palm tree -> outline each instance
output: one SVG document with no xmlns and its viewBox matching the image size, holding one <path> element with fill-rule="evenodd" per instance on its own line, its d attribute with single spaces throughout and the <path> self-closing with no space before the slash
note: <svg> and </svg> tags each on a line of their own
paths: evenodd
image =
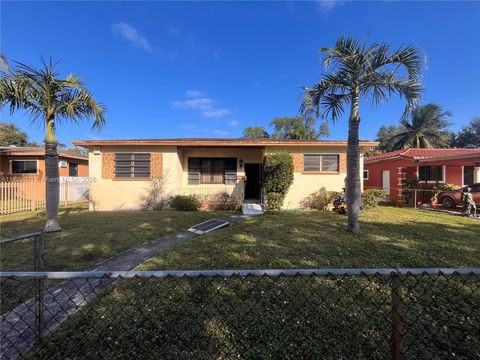
<svg viewBox="0 0 480 360">
<path fill-rule="evenodd" d="M 443 111 L 439 105 L 431 103 L 424 106 L 417 106 L 411 113 L 409 119 L 402 119 L 401 126 L 390 139 L 393 149 L 409 148 L 413 147 L 418 148 L 448 147 L 451 136 L 451 133 L 446 129 L 450 124 L 446 118 L 452 115 L 450 112 Z"/>
<path fill-rule="evenodd" d="M 361 200 L 360 156 L 359 139 L 360 111 L 360 98 L 370 98 L 374 106 L 390 99 L 393 93 L 406 98 L 406 107 L 402 117 L 407 116 L 411 109 L 418 103 L 422 89 L 420 81 L 421 73 L 421 57 L 417 49 L 412 46 L 403 47 L 392 52 L 386 43 L 374 43 L 369 46 L 365 43 L 361 43 L 350 37 L 338 39 L 333 48 L 323 48 L 319 51 L 325 55 L 324 66 L 327 71 L 332 66 L 333 70 L 323 75 L 319 82 L 312 87 L 303 87 L 305 92 L 300 111 L 304 114 L 312 113 L 316 116 L 329 117 L 334 123 L 343 113 L 348 106 L 350 110 L 348 123 L 347 172 L 346 194 L 348 203 L 348 231 L 359 231 L 359 215 Z"/>
<path fill-rule="evenodd" d="M 30 114 L 32 121 L 40 123 L 45 127 L 46 195 L 47 217 L 45 231 L 49 232 L 61 230 L 58 221 L 59 193 L 59 178 L 56 130 L 58 124 L 65 120 L 69 120 L 76 123 L 85 118 L 93 118 L 93 128 L 99 129 L 105 122 L 105 109 L 103 105 L 96 102 L 91 93 L 85 88 L 79 75 L 69 75 L 63 80 L 55 70 L 55 65 L 51 59 L 48 63 L 43 60 L 43 68 L 35 69 L 23 64 L 15 62 L 16 67 L 2 72 L 2 78 L 0 82 L 0 108 L 9 103 L 9 109 L 11 114 L 18 110 L 25 110 Z"/>
</svg>

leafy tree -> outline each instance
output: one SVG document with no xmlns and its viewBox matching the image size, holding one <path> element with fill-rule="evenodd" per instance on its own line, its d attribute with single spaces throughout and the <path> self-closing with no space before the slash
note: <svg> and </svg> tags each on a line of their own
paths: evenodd
<svg viewBox="0 0 480 360">
<path fill-rule="evenodd" d="M 430 103 L 424 106 L 417 106 L 411 113 L 409 119 L 402 119 L 400 127 L 391 138 L 386 140 L 391 142 L 393 149 L 412 148 L 410 147 L 419 148 L 448 147 L 449 145 L 451 134 L 447 129 L 450 124 L 446 118 L 452 115 L 444 110 L 437 104 Z"/>
<path fill-rule="evenodd" d="M 16 125 L 12 123 L 0 122 L 0 146 L 8 146 L 12 145 L 19 146 L 24 146 L 29 145 L 29 139 L 27 133 L 19 129 Z"/>
<path fill-rule="evenodd" d="M 269 135 L 267 131 L 262 127 L 248 127 L 244 129 L 242 137 L 244 138 L 251 139 L 256 139 L 269 138 Z"/>
<path fill-rule="evenodd" d="M 418 103 L 422 89 L 420 81 L 421 71 L 421 57 L 417 49 L 411 45 L 392 51 L 386 43 L 375 43 L 368 45 L 349 37 L 338 39 L 333 48 L 321 48 L 320 53 L 325 54 L 324 63 L 326 71 L 319 82 L 312 87 L 304 87 L 305 94 L 300 110 L 302 114 L 314 114 L 315 116 L 328 117 L 334 122 L 343 114 L 347 107 L 349 111 L 348 127 L 347 170 L 346 194 L 348 203 L 348 231 L 359 231 L 359 215 L 361 200 L 360 154 L 359 142 L 360 110 L 360 98 L 367 98 L 372 99 L 373 104 L 377 105 L 390 99 L 394 93 L 406 98 L 406 107 L 402 117 L 406 117 L 413 107 Z M 332 71 L 327 71 L 332 67 Z"/>
<path fill-rule="evenodd" d="M 45 128 L 46 180 L 46 195 L 47 217 L 45 232 L 62 230 L 58 223 L 59 189 L 59 178 L 56 128 L 63 121 L 69 120 L 76 123 L 85 118 L 93 118 L 93 128 L 100 128 L 105 122 L 104 114 L 105 110 L 103 105 L 96 102 L 91 93 L 85 88 L 79 74 L 69 75 L 64 79 L 56 72 L 54 63 L 50 59 L 48 63 L 43 60 L 43 65 L 39 70 L 20 63 L 15 63 L 16 67 L 2 72 L 0 83 L 0 106 L 8 105 L 11 114 L 18 110 L 26 110 L 30 115 L 33 121 L 41 123 Z"/>
<path fill-rule="evenodd" d="M 8 60 L 4 54 L 0 52 L 0 70 L 8 70 L 9 66 Z"/>
<path fill-rule="evenodd" d="M 378 131 L 376 140 L 380 143 L 378 147 L 378 149 L 382 152 L 387 152 L 395 150 L 392 141 L 391 141 L 393 137 L 397 134 L 400 128 L 400 127 L 393 125 L 388 126 L 382 125 Z"/>
<path fill-rule="evenodd" d="M 272 138 L 276 139 L 285 140 L 314 140 L 318 139 L 319 135 L 315 129 L 315 120 L 311 117 L 305 117 L 300 116 L 296 117 L 281 117 L 273 119 L 270 123 L 274 130 L 272 134 Z"/>
<path fill-rule="evenodd" d="M 322 123 L 319 130 L 318 135 L 321 138 L 327 138 L 330 136 L 330 132 L 329 125 L 327 122 L 322 122 Z"/>
<path fill-rule="evenodd" d="M 459 148 L 480 148 L 480 115 L 473 118 L 468 126 L 463 127 L 459 133 L 455 135 L 452 141 L 452 146 Z"/>
</svg>

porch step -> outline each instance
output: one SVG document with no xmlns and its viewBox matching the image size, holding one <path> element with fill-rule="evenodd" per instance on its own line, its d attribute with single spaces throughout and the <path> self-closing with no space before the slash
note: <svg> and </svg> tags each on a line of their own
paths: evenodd
<svg viewBox="0 0 480 360">
<path fill-rule="evenodd" d="M 243 203 L 242 206 L 242 211 L 244 215 L 255 216 L 261 215 L 265 213 L 264 212 L 260 204 L 252 203 Z"/>
</svg>

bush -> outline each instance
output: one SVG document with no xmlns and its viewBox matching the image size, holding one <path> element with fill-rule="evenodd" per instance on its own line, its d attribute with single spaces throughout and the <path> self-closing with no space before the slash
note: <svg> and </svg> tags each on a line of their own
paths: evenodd
<svg viewBox="0 0 480 360">
<path fill-rule="evenodd" d="M 163 210 L 167 205 L 167 201 L 164 190 L 164 185 L 165 181 L 163 177 L 159 177 L 161 178 L 152 179 L 147 190 L 147 194 L 143 199 L 142 205 L 142 209 L 147 210 Z"/>
<path fill-rule="evenodd" d="M 306 208 L 311 209 L 325 210 L 328 205 L 332 203 L 334 199 L 340 195 L 340 192 L 330 191 L 326 191 L 326 189 L 322 187 L 320 190 L 311 194 L 302 202 L 302 206 Z"/>
<path fill-rule="evenodd" d="M 237 210 L 241 207 L 242 201 L 241 199 L 226 192 L 221 192 L 206 198 L 204 200 L 202 204 L 202 209 L 209 210 Z"/>
<path fill-rule="evenodd" d="M 264 158 L 264 190 L 266 194 L 267 202 L 267 208 L 270 210 L 277 210 L 281 208 L 285 197 L 294 179 L 293 172 L 294 168 L 293 164 L 293 160 L 290 154 L 286 153 L 274 153 L 270 154 L 266 154 Z"/>
<path fill-rule="evenodd" d="M 173 209 L 180 211 L 198 211 L 201 206 L 201 202 L 198 196 L 194 195 L 177 195 L 171 197 L 168 202 L 169 206 Z"/>
<path fill-rule="evenodd" d="M 362 199 L 362 209 L 366 210 L 377 207 L 380 201 L 386 197 L 387 195 L 386 191 L 385 191 L 381 189 L 366 189 L 362 194 L 361 201 Z"/>
</svg>

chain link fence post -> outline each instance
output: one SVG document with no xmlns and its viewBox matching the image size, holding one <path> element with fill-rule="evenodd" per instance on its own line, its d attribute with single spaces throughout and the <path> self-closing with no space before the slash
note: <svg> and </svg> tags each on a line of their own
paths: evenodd
<svg viewBox="0 0 480 360">
<path fill-rule="evenodd" d="M 43 277 L 36 280 L 37 291 L 36 298 L 36 328 L 37 342 L 41 343 L 42 339 L 42 335 L 44 326 L 44 294 L 45 286 Z M 34 237 L 34 271 L 38 272 L 43 270 L 44 264 L 44 242 L 43 233 Z"/>
<path fill-rule="evenodd" d="M 403 360 L 405 355 L 404 340 L 404 322 L 405 310 L 402 295 L 402 285 L 400 276 L 397 272 L 391 275 L 391 286 L 392 302 L 391 315 L 392 319 L 391 340 L 391 346 L 392 360 Z"/>
</svg>

